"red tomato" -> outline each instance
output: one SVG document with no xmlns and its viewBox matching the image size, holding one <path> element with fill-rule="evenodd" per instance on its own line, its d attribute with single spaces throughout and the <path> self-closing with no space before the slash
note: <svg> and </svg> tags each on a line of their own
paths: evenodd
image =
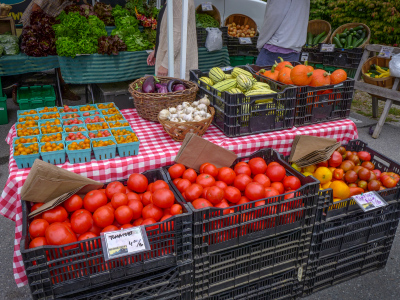
<svg viewBox="0 0 400 300">
<path fill-rule="evenodd" d="M 128 194 L 128 193 L 132 192 L 126 185 L 125 189 L 125 193 Z"/>
<path fill-rule="evenodd" d="M 97 235 L 92 232 L 87 232 L 82 234 L 81 234 L 78 239 L 78 241 L 80 241 L 93 238 L 97 237 Z"/>
<path fill-rule="evenodd" d="M 128 188 L 134 192 L 138 193 L 142 193 L 145 192 L 148 186 L 148 179 L 142 174 L 134 173 L 129 176 L 127 183 Z"/>
<path fill-rule="evenodd" d="M 269 188 L 265 188 L 265 198 L 274 197 L 279 195 L 280 194 L 278 190 L 277 190 L 273 187 L 267 187 Z"/>
<path fill-rule="evenodd" d="M 169 185 L 163 180 L 158 180 L 154 182 L 151 188 L 151 192 L 154 193 L 156 190 L 161 189 L 169 189 Z"/>
<path fill-rule="evenodd" d="M 248 164 L 249 164 L 251 171 L 253 175 L 261 174 L 265 174 L 266 171 L 268 167 L 264 159 L 260 158 L 254 158 L 250 160 Z"/>
<path fill-rule="evenodd" d="M 204 163 L 200 166 L 200 170 L 199 168 L 200 172 L 200 174 L 202 174 L 205 167 L 206 166 L 210 163 Z"/>
<path fill-rule="evenodd" d="M 71 226 L 73 231 L 78 234 L 82 234 L 88 231 L 89 231 L 93 224 L 93 219 L 91 214 L 83 211 L 84 210 L 80 210 L 80 213 L 79 213 L 75 215 L 71 219 Z"/>
<path fill-rule="evenodd" d="M 241 198 L 241 194 L 240 190 L 235 187 L 231 186 L 228 186 L 225 191 L 225 195 L 224 196 L 226 200 L 232 203 L 236 203 L 240 201 Z"/>
<path fill-rule="evenodd" d="M 220 188 L 215 186 L 211 186 L 207 191 L 206 195 L 206 199 L 212 203 L 214 205 L 220 203 L 224 197 L 224 191 Z"/>
<path fill-rule="evenodd" d="M 100 232 L 104 232 L 102 233 L 107 232 L 116 231 L 120 229 L 116 226 L 114 225 L 110 225 L 106 227 Z"/>
<path fill-rule="evenodd" d="M 81 197 L 77 195 L 73 195 L 65 201 L 64 200 L 63 205 L 67 212 L 72 212 L 82 208 L 83 204 L 83 201 Z"/>
<path fill-rule="evenodd" d="M 277 162 L 272 162 L 268 164 L 268 167 L 276 165 L 281 165 Z"/>
<path fill-rule="evenodd" d="M 113 213 L 115 212 L 115 210 L 111 202 L 110 202 L 108 203 L 106 204 L 108 205 L 104 205 L 110 208 Z"/>
<path fill-rule="evenodd" d="M 261 184 L 257 182 L 250 182 L 246 187 L 245 191 L 245 195 L 248 199 L 252 201 L 261 199 L 265 198 L 265 187 Z"/>
<path fill-rule="evenodd" d="M 257 207 L 265 205 L 265 201 L 258 201 L 255 203 L 255 207 Z"/>
<path fill-rule="evenodd" d="M 218 179 L 219 180 L 224 182 L 228 185 L 232 185 L 236 176 L 236 173 L 230 168 L 227 167 L 223 167 L 219 170 Z"/>
<path fill-rule="evenodd" d="M 271 182 L 269 178 L 264 174 L 256 174 L 258 175 L 254 176 L 253 181 L 256 182 L 260 183 L 261 184 L 265 187 L 267 187 L 271 186 Z"/>
<path fill-rule="evenodd" d="M 177 185 L 177 183 L 183 178 L 177 178 L 172 181 L 175 186 Z"/>
<path fill-rule="evenodd" d="M 187 179 L 181 179 L 178 183 L 176 187 L 177 187 L 177 188 L 181 193 L 185 192 L 185 191 L 191 184 L 191 182 Z"/>
<path fill-rule="evenodd" d="M 284 198 L 285 200 L 294 198 L 295 193 L 294 192 L 293 194 L 294 190 L 290 190 L 286 192 L 289 194 L 286 194 Z M 293 193 L 290 193 L 291 192 Z"/>
<path fill-rule="evenodd" d="M 142 195 L 142 200 L 143 206 L 146 206 L 152 203 L 152 193 L 149 191 L 148 191 L 143 194 Z"/>
<path fill-rule="evenodd" d="M 112 205 L 115 209 L 123 205 L 127 205 L 129 201 L 127 195 L 124 193 L 116 193 L 112 196 L 111 201 Z"/>
<path fill-rule="evenodd" d="M 99 189 L 97 190 L 105 194 L 105 189 Z"/>
<path fill-rule="evenodd" d="M 161 218 L 160 222 L 162 222 L 172 217 L 172 215 L 165 215 Z"/>
<path fill-rule="evenodd" d="M 201 174 L 197 177 L 196 182 L 196 183 L 201 185 L 204 188 L 213 186 L 215 183 L 215 178 L 208 174 Z"/>
<path fill-rule="evenodd" d="M 157 223 L 157 221 L 155 219 L 151 218 L 146 218 L 148 219 L 144 219 L 141 224 L 142 225 L 148 225 Z M 157 226 L 150 226 L 152 227 L 147 227 L 146 230 L 153 230 L 157 229 Z"/>
<path fill-rule="evenodd" d="M 114 213 L 110 208 L 106 206 L 103 206 L 99 208 L 93 213 L 93 220 L 95 225 L 101 228 L 104 228 L 114 223 Z"/>
<path fill-rule="evenodd" d="M 174 204 L 173 206 L 172 204 L 170 211 L 171 215 L 175 215 L 182 214 L 183 210 L 182 212 L 182 206 L 179 204 Z"/>
<path fill-rule="evenodd" d="M 192 183 L 196 182 L 197 174 L 195 170 L 190 168 L 190 169 L 185 170 L 182 176 L 182 179 L 186 179 L 190 181 Z"/>
<path fill-rule="evenodd" d="M 32 239 L 38 237 L 43 237 L 45 236 L 45 232 L 49 224 L 46 220 L 42 219 L 36 219 L 32 221 L 29 227 L 29 232 Z"/>
<path fill-rule="evenodd" d="M 185 190 L 186 201 L 191 202 L 197 199 L 201 196 L 203 191 L 203 187 L 199 184 L 193 183 L 195 184 L 193 184 Z"/>
<path fill-rule="evenodd" d="M 126 190 L 125 186 L 120 182 L 116 181 L 108 184 L 106 188 L 106 196 L 110 199 L 112 198 L 114 194 L 118 193 L 122 193 L 126 194 Z"/>
<path fill-rule="evenodd" d="M 396 186 L 399 181 L 399 179 L 392 175 L 385 174 L 381 176 L 380 179 L 384 187 L 388 188 L 392 188 Z"/>
<path fill-rule="evenodd" d="M 141 199 L 139 195 L 133 192 L 130 192 L 126 194 L 128 199 L 128 201 L 137 200 L 137 201 L 141 201 Z"/>
<path fill-rule="evenodd" d="M 155 205 L 153 204 L 149 204 L 143 208 L 142 213 L 143 219 L 153 218 L 154 220 L 158 222 L 162 217 L 163 215 L 163 210 Z"/>
<path fill-rule="evenodd" d="M 195 209 L 202 209 L 208 207 L 213 207 L 212 203 L 207 200 L 203 198 L 199 198 L 192 202 L 192 204 Z"/>
<path fill-rule="evenodd" d="M 31 212 L 35 211 L 35 210 L 44 205 L 44 203 L 37 203 L 33 205 L 31 209 Z"/>
<path fill-rule="evenodd" d="M 128 207 L 132 209 L 133 213 L 133 220 L 139 219 L 140 218 L 142 214 L 143 206 L 142 202 L 141 202 L 137 200 L 132 200 L 128 202 Z"/>
<path fill-rule="evenodd" d="M 70 215 L 71 219 L 77 215 L 83 213 L 91 214 L 88 210 L 84 209 L 80 209 L 72 213 L 72 215 Z M 66 221 L 67 223 L 68 218 Z"/>
<path fill-rule="evenodd" d="M 379 180 L 381 176 L 381 171 L 376 169 L 375 169 L 372 171 L 375 175 L 377 180 Z"/>
<path fill-rule="evenodd" d="M 283 184 L 280 182 L 273 182 L 271 185 L 272 188 L 276 189 L 279 193 L 280 194 L 284 193 L 285 189 Z"/>
<path fill-rule="evenodd" d="M 133 210 L 129 207 L 125 205 L 118 207 L 115 212 L 115 218 L 119 224 L 123 225 L 126 224 L 130 223 L 133 218 L 134 212 L 133 214 Z"/>
<path fill-rule="evenodd" d="M 107 204 L 107 196 L 103 193 L 97 190 L 94 190 L 85 195 L 84 199 L 83 200 L 83 204 L 84 208 L 90 212 L 93 212 L 98 208 Z"/>
<path fill-rule="evenodd" d="M 293 176 L 287 176 L 283 181 L 284 188 L 287 190 L 296 190 L 301 187 L 301 183 L 299 179 L 297 177 Z M 339 153 L 340 157 L 342 156 Z"/>
<path fill-rule="evenodd" d="M 170 207 L 174 204 L 175 200 L 175 199 L 174 195 L 172 191 L 168 189 L 161 189 L 155 191 L 152 196 L 153 203 L 158 207 L 161 208 L 166 208 Z"/>
<path fill-rule="evenodd" d="M 286 172 L 285 168 L 280 165 L 272 165 L 272 166 L 267 168 L 266 174 L 272 182 L 279 182 L 283 180 L 286 174 Z"/>
<path fill-rule="evenodd" d="M 172 166 L 168 169 L 169 174 L 172 179 L 174 179 L 182 177 L 183 174 L 186 169 L 184 165 L 179 163 Z"/>
<path fill-rule="evenodd" d="M 241 174 L 245 174 L 249 176 L 251 176 L 251 170 L 248 164 L 240 164 L 240 163 L 236 165 L 235 164 L 234 171 L 237 175 Z"/>
<path fill-rule="evenodd" d="M 341 154 L 337 151 L 334 151 L 332 155 L 328 161 L 329 166 L 331 167 L 335 167 L 335 168 L 340 166 L 343 160 L 343 158 Z"/>
<path fill-rule="evenodd" d="M 152 192 L 153 187 L 154 183 L 149 183 L 151 184 L 148 184 L 146 191 L 148 191 Z"/>
<path fill-rule="evenodd" d="M 216 186 L 222 189 L 223 190 L 225 190 L 227 188 L 227 184 L 225 182 L 221 181 L 217 181 L 215 182 L 215 186 Z"/>
<path fill-rule="evenodd" d="M 215 179 L 218 175 L 218 170 L 216 166 L 210 163 L 206 165 L 205 165 L 202 172 L 200 173 L 207 174 L 208 174 L 214 177 Z"/>
<path fill-rule="evenodd" d="M 250 202 L 248 198 L 244 196 L 242 196 L 240 200 L 236 203 L 238 205 Z"/>
<path fill-rule="evenodd" d="M 371 156 L 368 152 L 364 151 L 361 151 L 357 153 L 358 157 L 363 161 L 369 161 L 371 160 Z"/>
<path fill-rule="evenodd" d="M 206 199 L 206 195 L 208 190 L 210 187 L 206 187 L 205 189 L 204 187 L 201 197 L 205 199 Z"/>
<path fill-rule="evenodd" d="M 228 202 L 225 200 L 224 200 L 220 202 L 213 207 L 220 208 L 228 208 L 229 206 Z M 230 209 L 227 209 L 223 210 L 223 215 L 229 214 L 230 213 Z"/>
<path fill-rule="evenodd" d="M 234 184 L 233 185 L 241 191 L 243 192 L 248 184 L 252 182 L 253 180 L 248 175 L 244 174 L 240 174 L 236 176 L 234 180 Z"/>
<path fill-rule="evenodd" d="M 133 222 L 133 226 L 140 226 L 142 224 L 143 220 L 143 218 L 140 218 L 138 219 Z"/>
<path fill-rule="evenodd" d="M 125 224 L 120 227 L 121 230 L 130 228 L 135 227 L 133 225 L 128 223 L 129 224 Z"/>
<path fill-rule="evenodd" d="M 49 225 L 46 230 L 45 233 L 46 240 L 49 245 L 62 245 L 72 243 L 77 241 L 77 239 L 75 233 L 64 223 L 58 222 L 56 222 Z"/>
<path fill-rule="evenodd" d="M 94 236 L 99 236 L 101 232 L 102 228 L 99 227 L 94 224 L 94 221 L 93 224 L 91 228 L 90 228 L 88 232 L 92 232 L 92 233 L 96 235 Z"/>
<path fill-rule="evenodd" d="M 68 218 L 68 214 L 64 207 L 60 206 L 56 206 L 55 208 L 49 210 L 42 213 L 42 219 L 46 220 L 49 224 L 57 222 L 63 222 Z"/>
<path fill-rule="evenodd" d="M 42 246 L 47 245 L 47 242 L 45 237 L 39 237 L 35 238 L 31 241 L 29 245 L 29 249 L 30 249 Z"/>
</svg>

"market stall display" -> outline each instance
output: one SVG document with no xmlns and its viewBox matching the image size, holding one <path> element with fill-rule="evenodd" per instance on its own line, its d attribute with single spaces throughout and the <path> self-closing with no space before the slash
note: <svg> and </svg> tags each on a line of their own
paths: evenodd
<svg viewBox="0 0 400 300">
<path fill-rule="evenodd" d="M 257 48 L 258 34 L 257 26 L 255 22 L 250 17 L 240 14 L 234 14 L 225 19 L 225 24 L 228 28 L 228 50 L 230 56 L 258 56 L 259 52 Z M 242 43 L 238 38 L 246 38 L 250 38 L 250 43 Z"/>
<path fill-rule="evenodd" d="M 322 20 L 312 20 L 308 22 L 307 35 L 307 39 L 306 44 L 303 48 L 312 48 L 318 46 L 319 43 L 325 43 L 328 41 L 331 34 L 331 26 L 329 22 Z"/>
</svg>

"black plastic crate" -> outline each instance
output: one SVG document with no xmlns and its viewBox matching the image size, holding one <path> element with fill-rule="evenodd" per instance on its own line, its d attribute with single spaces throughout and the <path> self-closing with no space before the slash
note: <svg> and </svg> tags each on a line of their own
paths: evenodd
<svg viewBox="0 0 400 300">
<path fill-rule="evenodd" d="M 134 108 L 133 98 L 128 89 L 129 85 L 132 81 L 124 81 L 126 82 L 106 83 L 98 83 L 92 85 L 93 93 L 94 98 L 96 103 L 103 103 L 114 102 L 116 106 L 120 109 L 127 109 Z"/>
<path fill-rule="evenodd" d="M 116 299 L 155 300 L 162 299 L 191 300 L 193 291 L 193 266 L 192 261 L 183 265 L 161 270 L 144 275 L 146 276 L 141 275 L 112 284 L 108 284 L 96 289 L 74 294 L 68 296 L 68 299 L 81 300 L 103 300 Z"/>
<path fill-rule="evenodd" d="M 234 299 L 241 300 L 261 300 L 284 299 L 288 299 L 293 300 L 298 298 L 301 293 L 302 283 L 299 282 L 297 277 L 298 273 L 297 269 L 291 269 L 293 270 L 271 276 L 261 280 L 232 289 L 227 289 L 226 291 L 209 296 L 206 300 L 230 300 Z"/>
<path fill-rule="evenodd" d="M 306 271 L 305 276 L 303 292 L 302 296 L 307 296 L 318 291 L 351 279 L 362 275 L 385 267 L 387 262 L 394 239 L 394 235 L 341 253 L 334 254 L 330 256 L 309 261 Z"/>
<path fill-rule="evenodd" d="M 286 174 L 297 176 L 300 180 L 302 185 L 295 193 L 294 197 L 290 199 L 284 199 L 286 194 L 281 195 L 264 199 L 266 204 L 259 206 L 255 205 L 259 200 L 240 205 L 232 206 L 229 208 L 234 213 L 223 214 L 225 209 L 221 208 L 209 207 L 202 209 L 195 209 L 191 203 L 187 203 L 193 212 L 193 257 L 199 257 L 227 249 L 230 247 L 237 247 L 258 240 L 272 237 L 295 230 L 302 229 L 314 224 L 316 211 L 319 199 L 318 194 L 319 181 L 310 176 L 306 177 L 292 168 L 290 165 L 281 159 L 279 154 L 274 149 L 264 149 L 256 152 L 249 156 L 238 158 L 231 167 L 242 161 L 248 162 L 251 158 L 257 157 L 261 157 L 268 163 L 275 161 L 280 163 L 286 170 Z M 172 182 L 168 172 L 168 167 L 164 167 L 165 173 L 169 182 L 184 202 L 183 197 Z"/>
<path fill-rule="evenodd" d="M 363 48 L 346 49 L 340 48 L 335 48 L 333 52 L 324 52 L 322 62 L 323 64 L 328 66 L 339 67 L 352 68 L 357 69 L 360 63 L 364 52 Z"/>
<path fill-rule="evenodd" d="M 239 38 L 227 35 L 228 48 L 229 56 L 252 56 L 256 57 L 260 54 L 257 48 L 258 36 L 251 38 L 250 37 L 252 44 L 240 44 L 239 39 Z"/>
<path fill-rule="evenodd" d="M 232 289 L 241 285 L 250 283 L 263 278 L 297 268 L 305 266 L 308 260 L 312 226 L 271 238 L 232 248 L 219 252 L 194 258 L 194 283 L 195 299 L 205 299 L 210 295 L 214 294 L 227 289 Z"/>
<path fill-rule="evenodd" d="M 303 126 L 336 120 L 345 119 L 350 115 L 350 110 L 354 92 L 354 86 L 355 82 L 353 78 L 348 77 L 345 81 L 339 84 L 320 87 L 286 85 L 276 81 L 268 80 L 267 83 L 275 81 L 276 89 L 282 91 L 289 87 L 295 88 L 296 90 L 295 112 L 294 117 L 295 118 L 294 125 L 295 127 Z M 262 67 L 251 64 L 250 68 L 255 75 L 260 69 L 271 69 L 273 66 L 266 66 Z M 293 66 L 297 65 L 298 63 L 294 61 Z M 267 78 L 261 75 L 262 78 L 267 79 Z"/>
<path fill-rule="evenodd" d="M 272 89 L 278 93 L 253 96 L 247 97 L 243 94 L 231 94 L 227 92 L 220 92 L 202 81 L 198 79 L 204 76 L 208 77 L 208 73 L 204 73 L 199 70 L 190 70 L 190 80 L 199 84 L 199 92 L 200 97 L 207 95 L 210 100 L 211 105 L 215 108 L 215 115 L 212 123 L 221 130 L 227 137 L 234 137 L 266 132 L 288 129 L 294 127 L 294 119 L 296 96 L 296 89 L 293 85 L 281 90 L 277 87 L 278 83 L 267 78 L 254 75 L 258 81 L 268 83 Z M 245 70 L 252 71 L 246 66 L 237 66 Z M 265 103 L 255 103 L 263 99 Z M 232 70 L 225 72 L 230 74 Z M 267 99 L 270 102 L 266 103 Z"/>
<path fill-rule="evenodd" d="M 205 28 L 196 27 L 197 39 L 197 43 L 199 48 L 201 47 L 205 47 L 205 45 L 208 33 Z M 222 28 L 217 28 L 222 31 L 222 36 L 223 46 L 227 46 L 228 44 L 228 36 L 227 31 L 228 33 L 228 28 L 226 27 L 220 27 Z"/>
<path fill-rule="evenodd" d="M 320 47 L 308 48 L 307 48 L 303 46 L 301 51 L 300 58 L 303 54 L 304 53 L 308 53 L 308 59 L 307 61 L 311 63 L 322 63 L 323 61 L 323 52 L 320 52 Z"/>
<path fill-rule="evenodd" d="M 29 249 L 28 222 L 28 202 L 22 201 L 23 222 L 22 235 L 20 247 L 30 288 L 34 299 L 52 299 L 76 292 L 103 286 L 109 283 L 121 280 L 163 268 L 172 267 L 184 262 L 192 260 L 192 213 L 187 204 L 181 201 L 179 196 L 174 192 L 177 202 L 182 205 L 184 213 L 158 223 L 145 226 L 152 250 L 146 252 L 105 261 L 100 237 L 69 244 L 73 248 L 67 250 L 65 245 L 61 246 L 46 246 Z M 143 173 L 148 179 L 150 183 L 160 179 L 167 181 L 161 169 L 155 169 Z"/>
</svg>

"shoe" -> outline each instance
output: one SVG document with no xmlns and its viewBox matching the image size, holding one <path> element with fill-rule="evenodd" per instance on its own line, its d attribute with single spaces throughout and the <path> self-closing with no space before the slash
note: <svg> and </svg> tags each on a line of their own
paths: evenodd
<svg viewBox="0 0 400 300">
<path fill-rule="evenodd" d="M 68 100 L 73 101 L 77 101 L 81 100 L 81 98 L 80 96 L 75 94 L 75 93 L 71 91 L 68 85 L 64 85 L 62 88 L 62 98 Z"/>
</svg>

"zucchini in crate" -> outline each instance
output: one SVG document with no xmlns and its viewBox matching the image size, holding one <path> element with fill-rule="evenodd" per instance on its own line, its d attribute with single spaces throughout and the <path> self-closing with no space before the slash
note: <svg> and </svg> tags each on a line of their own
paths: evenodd
<svg viewBox="0 0 400 300">
<path fill-rule="evenodd" d="M 253 85 L 253 81 L 248 77 L 242 74 L 239 74 L 236 78 L 237 84 L 240 89 L 245 90 L 245 91 L 250 89 Z"/>
<path fill-rule="evenodd" d="M 237 67 L 236 67 L 232 70 L 231 75 L 235 78 L 236 78 L 241 74 L 247 76 L 249 78 L 253 78 L 253 76 L 250 72 Z"/>
<path fill-rule="evenodd" d="M 217 83 L 212 87 L 221 92 L 222 92 L 230 90 L 236 87 L 237 85 L 237 81 L 234 79 L 228 79 L 221 82 Z"/>
<path fill-rule="evenodd" d="M 211 69 L 209 73 L 209 78 L 215 83 L 221 82 L 222 81 L 226 79 L 226 75 L 222 70 L 222 69 L 218 67 L 215 67 Z"/>
</svg>

